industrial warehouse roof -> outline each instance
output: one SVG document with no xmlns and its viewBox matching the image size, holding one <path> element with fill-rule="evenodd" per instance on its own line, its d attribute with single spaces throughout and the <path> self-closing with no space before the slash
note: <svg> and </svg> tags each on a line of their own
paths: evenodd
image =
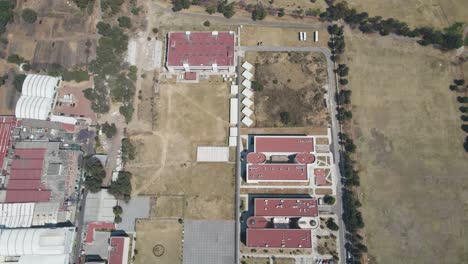
<svg viewBox="0 0 468 264">
<path fill-rule="evenodd" d="M 312 152 L 314 151 L 314 141 L 313 137 L 309 136 L 256 136 L 254 144 L 255 152 L 270 152 L 289 153 Z"/>
<path fill-rule="evenodd" d="M 33 219 L 34 209 L 35 203 L 5 203 L 0 205 L 0 228 L 8 228 L 29 227 L 32 225 Z"/>
<path fill-rule="evenodd" d="M 299 164 L 247 164 L 247 181 L 308 181 L 308 174 L 307 165 Z"/>
<path fill-rule="evenodd" d="M 312 248 L 311 234 L 311 230 L 299 229 L 260 229 L 248 228 L 247 233 L 247 247 L 289 248 Z"/>
<path fill-rule="evenodd" d="M 6 155 L 7 155 L 10 148 L 11 140 L 11 135 L 12 131 L 16 126 L 16 118 L 13 116 L 0 116 L 0 168 L 3 168 L 3 163 Z"/>
<path fill-rule="evenodd" d="M 191 66 L 212 66 L 213 64 L 217 64 L 217 66 L 230 66 L 234 65 L 234 56 L 235 34 L 232 32 L 218 32 L 215 31 L 211 32 L 171 32 L 168 34 L 167 51 L 167 66 L 183 66 L 183 64 L 187 64 Z"/>
<path fill-rule="evenodd" d="M 51 110 L 54 99 L 55 92 L 59 84 L 60 78 L 43 75 L 28 74 L 22 86 L 22 94 L 16 105 L 15 116 L 18 118 L 46 120 Z"/>
<path fill-rule="evenodd" d="M 302 217 L 306 216 L 310 217 L 314 217 L 318 216 L 317 200 L 312 198 L 308 199 L 290 199 L 268 198 L 256 198 L 254 203 L 255 211 L 255 216 L 273 216 L 296 217 Z"/>
<path fill-rule="evenodd" d="M 71 251 L 74 238 L 75 227 L 68 227 L 64 228 L 43 228 L 11 229 L 6 229 L 0 230 L 0 256 L 11 256 L 34 255 L 60 255 L 64 254 L 68 255 Z"/>
</svg>

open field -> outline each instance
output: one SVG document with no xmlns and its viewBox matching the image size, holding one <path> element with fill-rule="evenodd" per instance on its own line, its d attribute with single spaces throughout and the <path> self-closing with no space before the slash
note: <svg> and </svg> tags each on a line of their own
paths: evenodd
<svg viewBox="0 0 468 264">
<path fill-rule="evenodd" d="M 258 53 L 248 53 L 246 60 L 255 65 L 254 68 L 256 81 L 262 84 L 264 90 L 255 92 L 254 99 L 254 118 L 257 127 L 305 126 L 323 127 L 327 126 L 329 117 L 325 105 L 324 95 L 326 91 L 323 87 L 326 82 L 326 62 L 324 57 L 318 53 L 284 52 L 260 52 Z M 288 113 L 289 117 L 285 120 L 280 118 L 280 113 Z"/>
<path fill-rule="evenodd" d="M 366 236 L 372 263 L 468 263 L 466 243 L 468 236 L 468 197 L 466 176 L 468 172 L 467 156 L 462 147 L 464 136 L 460 128 L 461 122 L 455 93 L 449 91 L 448 86 L 456 75 L 450 56 L 430 47 L 422 47 L 412 41 L 399 38 L 370 36 L 346 30 L 346 53 L 350 70 L 350 87 L 352 91 L 353 115 L 353 132 L 358 149 L 359 161 L 362 165 L 361 178 L 361 197 Z"/>
<path fill-rule="evenodd" d="M 276 258 L 273 260 L 273 264 L 295 264 L 296 262 L 296 260 L 292 258 Z"/>
<path fill-rule="evenodd" d="M 245 259 L 241 259 L 241 264 L 270 264 L 270 259 L 268 258 L 243 258 Z"/>
<path fill-rule="evenodd" d="M 213 77 L 209 80 L 196 84 L 175 84 L 173 80 L 168 81 L 164 80 L 159 86 L 159 94 L 155 101 L 157 116 L 156 124 L 153 131 L 142 132 L 129 130 L 130 138 L 137 144 L 137 159 L 126 166 L 134 175 L 134 195 L 143 194 L 155 195 L 157 199 L 161 196 L 185 195 L 185 217 L 189 219 L 232 219 L 234 215 L 234 163 L 196 163 L 196 146 L 227 145 L 229 106 L 228 86 L 217 77 Z"/>
<path fill-rule="evenodd" d="M 153 212 L 151 217 L 177 217 L 182 218 L 184 215 L 184 206 L 185 200 L 184 196 L 159 196 L 156 201 L 155 209 L 151 211 Z"/>
<path fill-rule="evenodd" d="M 435 0 L 401 0 L 383 1 L 361 0 L 347 0 L 350 7 L 354 7 L 362 12 L 364 11 L 368 12 L 370 16 L 376 16 L 380 15 L 384 18 L 388 18 L 392 17 L 406 22 L 411 26 L 429 26 L 431 25 L 440 28 L 446 27 L 448 25 L 457 21 L 468 22 L 468 18 L 466 15 L 466 10 L 468 10 L 468 1 L 462 0 L 439 1 Z"/>
<path fill-rule="evenodd" d="M 136 242 L 136 249 L 138 253 L 135 260 L 135 264 L 144 264 L 151 263 L 166 264 L 181 263 L 182 249 L 182 225 L 176 220 L 137 220 L 136 227 L 136 231 L 138 234 Z M 162 245 L 164 248 L 164 253 L 159 257 L 154 254 L 153 250 L 156 245 Z"/>
<path fill-rule="evenodd" d="M 256 46 L 258 42 L 262 42 L 262 46 L 311 46 L 326 47 L 329 39 L 329 35 L 326 29 L 317 30 L 319 35 L 319 42 L 314 42 L 314 30 L 310 29 L 290 28 L 280 28 L 252 26 L 244 26 L 241 30 L 241 46 Z M 307 41 L 300 41 L 298 34 L 300 32 L 307 32 Z"/>
</svg>

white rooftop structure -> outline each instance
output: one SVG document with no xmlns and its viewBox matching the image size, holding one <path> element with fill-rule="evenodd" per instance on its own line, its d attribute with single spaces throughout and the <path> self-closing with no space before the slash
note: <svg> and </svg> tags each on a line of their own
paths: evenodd
<svg viewBox="0 0 468 264">
<path fill-rule="evenodd" d="M 109 194 L 105 189 L 95 193 L 88 192 L 86 199 L 86 205 L 84 215 L 84 219 L 85 223 L 92 222 L 113 222 L 115 217 L 113 211 L 113 207 L 117 205 L 117 201 L 113 195 Z"/>
<path fill-rule="evenodd" d="M 76 118 L 68 116 L 52 115 L 50 120 L 54 122 L 58 122 L 66 124 L 76 125 L 78 121 Z"/>
<path fill-rule="evenodd" d="M 238 131 L 237 127 L 230 127 L 229 130 L 229 136 L 238 136 Z"/>
<path fill-rule="evenodd" d="M 229 147 L 215 146 L 199 146 L 197 149 L 197 162 L 228 162 L 229 160 Z"/>
<path fill-rule="evenodd" d="M 251 98 L 253 95 L 254 94 L 252 90 L 248 88 L 247 88 L 243 90 L 242 93 L 243 95 L 249 98 Z"/>
<path fill-rule="evenodd" d="M 231 95 L 235 95 L 238 94 L 238 85 L 232 84 L 230 88 L 230 91 Z"/>
<path fill-rule="evenodd" d="M 253 101 L 246 97 L 246 98 L 243 99 L 242 104 L 248 107 L 251 107 L 253 105 Z"/>
<path fill-rule="evenodd" d="M 22 94 L 16 105 L 15 114 L 17 118 L 35 119 L 42 120 L 46 120 L 52 108 L 56 91 L 60 83 L 61 78 L 43 75 L 32 74 L 28 74 L 22 86 Z"/>
<path fill-rule="evenodd" d="M 34 209 L 35 203 L 5 203 L 0 205 L 0 228 L 12 228 L 27 227 L 31 227 L 33 220 Z"/>
<path fill-rule="evenodd" d="M 71 253 L 75 234 L 75 227 L 66 227 L 62 228 L 38 228 L 16 229 L 4 229 L 0 230 L 0 257 L 10 257 L 19 256 L 20 260 L 19 263 L 37 263 L 66 264 L 69 260 L 69 254 Z M 31 257 L 26 257 L 22 260 L 23 256 L 29 256 Z M 32 256 L 41 256 L 36 258 Z"/>
<path fill-rule="evenodd" d="M 243 86 L 250 89 L 251 87 L 251 82 L 249 80 L 245 79 L 242 83 Z"/>
<path fill-rule="evenodd" d="M 250 71 L 253 67 L 253 65 L 246 61 L 242 64 L 242 68 L 247 69 L 245 70 Z"/>
<path fill-rule="evenodd" d="M 238 114 L 239 110 L 238 105 L 238 99 L 236 98 L 231 98 L 230 101 L 230 124 L 234 124 L 233 125 L 237 124 L 238 120 Z"/>
<path fill-rule="evenodd" d="M 253 75 L 250 71 L 246 70 L 242 73 L 242 76 L 248 80 L 251 80 L 253 77 Z"/>
<path fill-rule="evenodd" d="M 230 136 L 229 139 L 229 145 L 230 147 L 234 147 L 237 146 L 237 137 L 235 136 Z"/>
<path fill-rule="evenodd" d="M 246 116 L 250 117 L 253 113 L 253 112 L 250 108 L 246 107 L 244 107 L 242 111 L 242 113 Z"/>
<path fill-rule="evenodd" d="M 247 116 L 246 116 L 242 119 L 242 123 L 246 125 L 248 127 L 250 127 L 253 123 L 252 119 L 251 119 Z"/>
</svg>

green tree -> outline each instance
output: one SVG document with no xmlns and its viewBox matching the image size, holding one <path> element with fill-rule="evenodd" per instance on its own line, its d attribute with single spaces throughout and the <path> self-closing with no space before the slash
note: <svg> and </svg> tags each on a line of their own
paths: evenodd
<svg viewBox="0 0 468 264">
<path fill-rule="evenodd" d="M 113 207 L 113 211 L 114 215 L 121 215 L 123 212 L 123 210 L 121 206 L 117 205 Z"/>
<path fill-rule="evenodd" d="M 128 162 L 130 160 L 134 160 L 136 155 L 136 148 L 131 142 L 128 138 L 124 138 L 122 141 L 121 151 L 122 159 L 124 163 Z"/>
<path fill-rule="evenodd" d="M 280 119 L 283 124 L 288 125 L 291 121 L 290 113 L 285 111 L 280 113 Z"/>
<path fill-rule="evenodd" d="M 346 66 L 346 64 L 339 64 L 337 70 L 336 68 L 336 72 L 340 77 L 344 77 L 348 75 L 349 71 L 349 67 Z"/>
<path fill-rule="evenodd" d="M 202 24 L 206 27 L 210 27 L 211 23 L 210 25 L 210 21 L 207 20 Z"/>
<path fill-rule="evenodd" d="M 179 11 L 183 9 L 186 9 L 190 8 L 191 2 L 190 0 L 172 0 L 172 6 L 173 4 L 172 10 L 175 12 Z"/>
<path fill-rule="evenodd" d="M 214 5 L 211 5 L 207 6 L 205 11 L 209 14 L 210 14 L 210 15 L 215 13 L 216 11 L 216 6 Z"/>
<path fill-rule="evenodd" d="M 463 79 L 455 79 L 454 82 L 456 85 L 461 86 L 465 84 L 465 80 Z"/>
<path fill-rule="evenodd" d="M 104 36 L 108 36 L 110 35 L 112 31 L 111 30 L 111 25 L 107 23 L 101 21 L 97 23 L 96 28 L 98 29 L 98 33 Z"/>
<path fill-rule="evenodd" d="M 110 124 L 107 122 L 105 122 L 101 127 L 102 131 L 106 136 L 107 138 L 111 138 L 115 136 L 117 133 L 117 129 L 115 123 Z"/>
<path fill-rule="evenodd" d="M 125 103 L 124 105 L 120 106 L 119 111 L 122 116 L 124 116 L 125 120 L 127 124 L 132 120 L 133 112 L 134 114 L 134 109 L 132 105 L 130 104 Z"/>
<path fill-rule="evenodd" d="M 330 195 L 325 195 L 323 198 L 323 200 L 326 204 L 331 205 L 335 204 L 336 200 L 335 197 L 334 197 Z"/>
<path fill-rule="evenodd" d="M 252 89 L 255 91 L 259 92 L 263 91 L 264 88 L 261 82 L 257 81 L 252 81 Z"/>
<path fill-rule="evenodd" d="M 21 16 L 24 21 L 30 24 L 33 24 L 37 19 L 37 14 L 34 10 L 27 8 L 25 9 L 23 9 L 22 12 Z"/>
<path fill-rule="evenodd" d="M 88 4 L 92 4 L 94 0 L 73 0 L 73 1 L 80 9 L 84 9 L 88 7 Z"/>
<path fill-rule="evenodd" d="M 280 8 L 278 11 L 277 15 L 279 16 L 277 17 L 283 17 L 285 14 L 285 9 L 284 8 Z"/>
<path fill-rule="evenodd" d="M 257 4 L 252 12 L 252 18 L 254 21 L 258 20 L 262 20 L 266 17 L 267 13 L 267 12 L 263 5 L 259 3 L 260 4 Z"/>
<path fill-rule="evenodd" d="M 104 169 L 101 163 L 98 159 L 91 156 L 88 156 L 84 158 L 84 163 L 85 179 L 84 184 L 85 186 L 90 192 L 95 193 L 100 191 L 102 185 L 103 179 L 104 179 L 106 174 Z"/>
<path fill-rule="evenodd" d="M 335 222 L 333 218 L 328 218 L 328 220 L 326 222 L 327 228 L 328 228 L 333 231 L 335 231 L 339 230 L 339 227 Z"/>
<path fill-rule="evenodd" d="M 111 194 L 117 199 L 126 200 L 127 202 L 130 198 L 132 190 L 131 179 L 132 175 L 130 172 L 124 171 L 120 171 L 118 175 L 118 176 L 117 180 L 111 182 L 108 191 Z"/>
<path fill-rule="evenodd" d="M 14 14 L 13 11 L 14 7 L 14 3 L 13 1 L 9 1 L 4 0 L 0 1 L 0 33 L 4 33 L 6 30 L 6 28 L 7 24 L 13 21 Z"/>
<path fill-rule="evenodd" d="M 118 18 L 118 22 L 120 27 L 126 28 L 130 28 L 132 27 L 132 23 L 130 18 L 126 16 L 122 16 Z"/>
<path fill-rule="evenodd" d="M 114 222 L 114 223 L 118 224 L 122 222 L 122 217 L 119 215 L 115 215 Z"/>
<path fill-rule="evenodd" d="M 26 62 L 24 58 L 16 54 L 12 54 L 7 57 L 7 62 L 12 63 L 19 65 L 25 62 Z"/>
<path fill-rule="evenodd" d="M 18 74 L 14 76 L 13 83 L 12 83 L 15 89 L 19 92 L 23 91 L 22 90 L 22 86 L 26 77 L 26 75 L 24 74 Z"/>
</svg>

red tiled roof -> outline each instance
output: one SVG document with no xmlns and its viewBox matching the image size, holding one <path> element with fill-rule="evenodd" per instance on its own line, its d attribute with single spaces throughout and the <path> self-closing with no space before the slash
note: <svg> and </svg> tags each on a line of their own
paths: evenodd
<svg viewBox="0 0 468 264">
<path fill-rule="evenodd" d="M 125 237 L 111 237 L 110 242 L 111 248 L 109 251 L 108 264 L 124 264 L 128 262 L 128 260 L 124 259 L 126 254 L 125 253 L 125 240 L 129 238 Z"/>
<path fill-rule="evenodd" d="M 0 116 L 0 169 L 1 167 L 2 169 L 4 160 L 10 148 L 11 140 L 11 135 L 12 131 L 16 126 L 16 118 L 13 116 Z"/>
<path fill-rule="evenodd" d="M 43 160 L 45 156 L 46 150 L 47 149 L 41 148 L 18 148 L 14 150 L 14 155 L 16 159 L 39 159 Z"/>
<path fill-rule="evenodd" d="M 8 203 L 33 202 L 48 202 L 50 198 L 51 194 L 51 192 L 47 190 L 9 190 L 9 188 L 6 192 L 6 195 L 5 202 Z"/>
<path fill-rule="evenodd" d="M 198 75 L 194 72 L 185 72 L 184 77 L 185 80 L 196 80 L 197 76 Z"/>
<path fill-rule="evenodd" d="M 256 198 L 254 202 L 255 216 L 272 216 L 295 217 L 314 217 L 318 216 L 317 200 L 312 198 L 302 199 L 290 199 L 268 198 Z"/>
<path fill-rule="evenodd" d="M 312 248 L 311 235 L 310 230 L 298 229 L 247 229 L 247 246 L 250 247 L 275 248 Z"/>
<path fill-rule="evenodd" d="M 41 179 L 42 175 L 42 169 L 11 169 L 9 179 L 12 180 L 32 179 Z"/>
<path fill-rule="evenodd" d="M 295 159 L 298 163 L 305 164 L 310 164 L 314 162 L 315 160 L 315 156 L 311 153 L 300 153 L 296 155 Z"/>
<path fill-rule="evenodd" d="M 290 153 L 313 152 L 314 150 L 313 137 L 303 136 L 256 136 L 254 144 L 255 152 L 283 152 Z"/>
<path fill-rule="evenodd" d="M 172 32 L 168 34 L 167 61 L 167 66 L 183 66 L 184 63 L 188 63 L 191 66 L 210 66 L 215 63 L 219 66 L 230 66 L 234 65 L 234 55 L 235 35 L 228 32 L 219 32 L 216 36 L 211 33 L 213 32 L 192 32 L 188 35 L 184 32 Z"/>
<path fill-rule="evenodd" d="M 249 152 L 247 156 L 247 162 L 250 163 L 256 164 L 265 162 L 266 160 L 266 155 L 262 153 Z"/>
<path fill-rule="evenodd" d="M 114 223 L 106 222 L 92 222 L 88 224 L 88 226 L 86 236 L 84 242 L 85 243 L 92 243 L 94 240 L 94 233 L 95 229 L 109 229 L 113 230 L 115 229 L 115 225 Z"/>
<path fill-rule="evenodd" d="M 254 181 L 308 181 L 307 169 L 307 165 L 299 164 L 247 164 L 247 180 Z"/>
<path fill-rule="evenodd" d="M 315 181 L 316 185 L 320 186 L 324 185 L 327 185 L 326 175 L 326 171 L 323 169 L 314 169 Z"/>
<path fill-rule="evenodd" d="M 14 159 L 12 163 L 12 164 L 11 168 L 16 170 L 17 169 L 28 169 L 26 170 L 33 169 L 41 169 L 42 171 L 44 161 L 42 160 L 44 159 Z"/>
<path fill-rule="evenodd" d="M 27 180 L 23 179 L 17 180 L 19 179 L 12 180 L 10 179 L 7 186 L 8 190 L 32 190 L 43 189 L 47 188 L 41 183 L 41 180 Z"/>
</svg>

